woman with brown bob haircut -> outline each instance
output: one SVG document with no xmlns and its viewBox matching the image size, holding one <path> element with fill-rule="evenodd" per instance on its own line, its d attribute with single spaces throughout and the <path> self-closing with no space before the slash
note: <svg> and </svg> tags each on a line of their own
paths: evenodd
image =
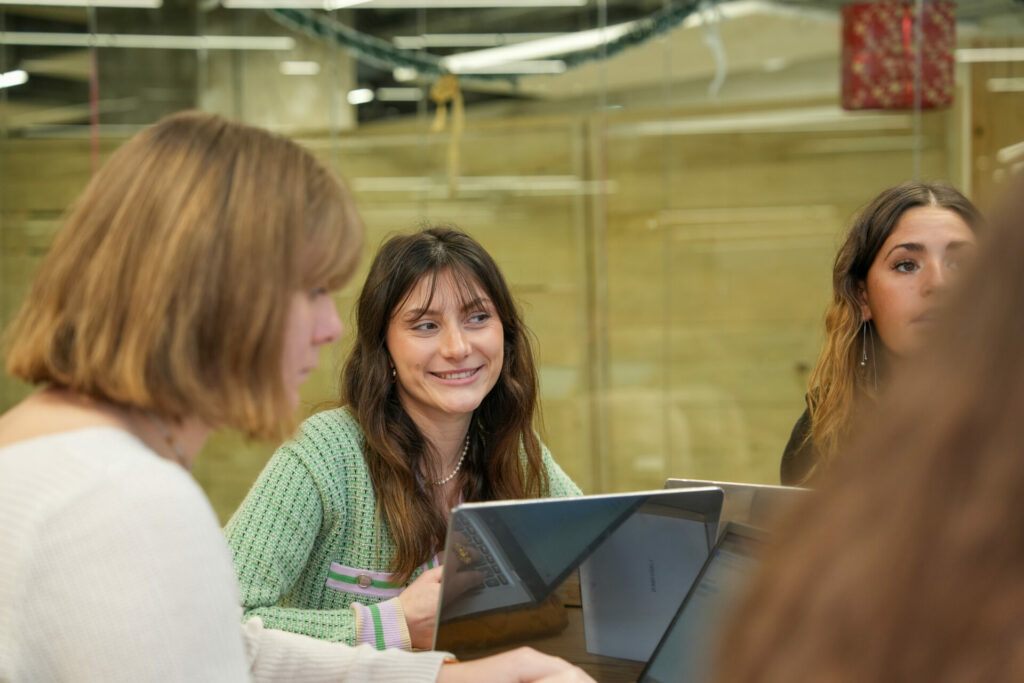
<svg viewBox="0 0 1024 683">
<path fill-rule="evenodd" d="M 896 682 L 1024 681 L 1024 544 L 1020 543 L 1024 506 L 1024 353 L 1024 317 L 1020 316 L 1024 290 L 1024 187 L 1019 180 L 1011 187 L 1011 202 L 984 235 L 973 270 L 925 348 L 907 367 L 898 368 L 879 402 L 835 467 L 778 531 L 779 544 L 771 551 L 721 643 L 716 680 L 772 683 L 785 681 Z"/>
<path fill-rule="evenodd" d="M 781 482 L 787 485 L 808 485 L 827 468 L 848 439 L 856 412 L 874 398 L 895 367 L 914 355 L 929 335 L 946 290 L 955 281 L 960 264 L 973 251 L 974 233 L 981 224 L 981 215 L 969 200 L 951 186 L 933 183 L 910 182 L 885 189 L 857 215 L 836 257 L 833 272 L 833 299 L 825 314 L 826 341 L 807 383 L 807 408 L 794 427 L 781 462 Z"/>
<path fill-rule="evenodd" d="M 373 643 L 378 647 L 431 647 L 441 572 L 435 556 L 444 546 L 449 510 L 460 502 L 579 494 L 579 490 L 557 465 L 532 429 L 537 399 L 537 379 L 527 331 L 497 264 L 473 238 L 454 229 L 438 227 L 388 239 L 377 253 L 358 301 L 357 340 L 343 372 L 344 407 L 316 414 L 304 423 L 300 435 L 279 449 L 226 528 L 247 611 L 273 626 L 330 640 Z"/>
<path fill-rule="evenodd" d="M 313 156 L 285 138 L 207 114 L 192 112 L 170 116 L 127 141 L 92 179 L 68 215 L 38 271 L 20 311 L 8 329 L 8 372 L 41 388 L 0 417 L 0 681 L 246 681 L 487 680 L 557 672 L 578 673 L 559 660 L 522 650 L 469 664 L 442 664 L 445 653 L 378 652 L 279 632 L 252 618 L 242 627 L 231 561 L 215 516 L 188 469 L 212 429 L 231 426 L 253 437 L 276 437 L 290 430 L 301 384 L 317 362 L 318 348 L 338 338 L 342 328 L 330 294 L 354 272 L 363 231 L 348 192 Z"/>
</svg>

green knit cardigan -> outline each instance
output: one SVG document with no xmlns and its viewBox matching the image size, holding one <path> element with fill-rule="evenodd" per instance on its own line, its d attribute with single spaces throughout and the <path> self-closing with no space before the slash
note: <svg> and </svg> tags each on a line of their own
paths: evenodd
<svg viewBox="0 0 1024 683">
<path fill-rule="evenodd" d="M 388 567 L 396 550 L 388 525 L 377 515 L 377 501 L 363 457 L 365 441 L 357 422 L 345 407 L 315 414 L 303 423 L 297 436 L 277 450 L 225 528 L 240 587 L 245 619 L 260 616 L 265 626 L 328 640 L 348 643 L 369 642 L 379 648 L 408 644 L 407 634 L 399 643 L 382 636 L 380 631 L 405 627 L 400 608 L 395 615 L 395 598 L 403 587 L 389 585 Z M 553 460 L 547 448 L 542 446 L 543 462 L 549 478 L 552 498 L 581 495 L 581 491 Z M 377 636 L 362 627 L 372 617 Z M 413 579 L 437 560 L 432 560 L 415 572 Z"/>
</svg>

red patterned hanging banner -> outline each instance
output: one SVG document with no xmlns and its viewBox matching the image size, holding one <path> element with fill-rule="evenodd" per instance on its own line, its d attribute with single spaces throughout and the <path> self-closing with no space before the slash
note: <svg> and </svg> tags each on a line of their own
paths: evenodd
<svg viewBox="0 0 1024 683">
<path fill-rule="evenodd" d="M 915 105 L 915 72 L 918 60 L 915 45 L 917 34 L 917 5 L 913 2 L 880 1 L 851 3 L 842 8 L 842 106 L 846 109 L 913 109 Z M 920 69 L 920 106 L 928 109 L 952 104 L 954 88 L 955 1 L 927 1 L 922 4 Z"/>
</svg>

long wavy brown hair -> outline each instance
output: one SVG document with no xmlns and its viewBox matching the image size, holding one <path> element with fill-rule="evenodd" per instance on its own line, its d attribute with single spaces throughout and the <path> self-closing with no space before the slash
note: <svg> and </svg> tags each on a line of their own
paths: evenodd
<svg viewBox="0 0 1024 683">
<path fill-rule="evenodd" d="M 364 456 L 382 514 L 398 549 L 390 567 L 398 583 L 405 583 L 417 567 L 443 546 L 447 525 L 437 491 L 426 485 L 422 474 L 432 447 L 403 408 L 391 376 L 391 361 L 385 341 L 389 322 L 419 282 L 429 279 L 432 298 L 439 275 L 451 274 L 465 302 L 473 299 L 477 286 L 491 299 L 504 331 L 504 361 L 498 381 L 474 413 L 469 432 L 469 450 L 462 470 L 461 493 L 465 502 L 533 497 L 547 493 L 549 484 L 543 465 L 540 443 L 532 425 L 537 407 L 537 377 L 528 331 L 499 268 L 483 247 L 467 234 L 450 227 L 432 227 L 413 234 L 392 237 L 382 245 L 373 262 L 358 301 L 356 340 L 342 373 L 343 399 L 362 428 L 366 442 Z"/>
<path fill-rule="evenodd" d="M 859 405 L 875 396 L 875 379 L 886 375 L 881 352 L 882 346 L 871 321 L 864 321 L 861 309 L 861 291 L 869 270 L 882 246 L 904 214 L 913 207 L 932 206 L 944 208 L 957 213 L 973 231 L 981 225 L 981 215 L 973 204 L 957 190 L 947 185 L 935 183 L 908 182 L 884 190 L 857 215 L 836 257 L 833 270 L 833 298 L 825 313 L 826 338 L 819 358 L 808 379 L 807 398 L 811 427 L 807 437 L 813 445 L 817 456 L 801 485 L 818 476 L 818 472 L 827 467 L 849 435 L 849 429 Z M 861 367 L 865 343 L 867 347 L 868 363 Z"/>
<path fill-rule="evenodd" d="M 1020 541 L 1024 507 L 1024 353 L 1024 318 L 1021 314 L 1024 287 L 1024 184 L 1017 182 L 1013 203 L 981 238 L 974 268 L 957 291 L 947 317 L 908 367 L 896 368 L 871 417 L 857 431 L 862 434 L 778 531 L 779 544 L 772 549 L 722 641 L 716 679 L 731 682 L 827 681 L 837 683 L 868 681 L 1024 681 L 1024 545 Z"/>
</svg>

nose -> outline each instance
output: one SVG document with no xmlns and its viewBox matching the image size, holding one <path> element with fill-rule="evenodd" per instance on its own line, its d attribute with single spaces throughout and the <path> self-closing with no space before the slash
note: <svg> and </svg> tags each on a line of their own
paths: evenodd
<svg viewBox="0 0 1024 683">
<path fill-rule="evenodd" d="M 330 344 L 339 339 L 343 331 L 343 326 L 333 300 L 328 296 L 323 296 L 319 302 L 313 341 L 317 345 Z"/>
<path fill-rule="evenodd" d="M 923 295 L 937 294 L 942 292 L 948 287 L 952 274 L 951 270 L 946 264 L 939 262 L 934 262 L 926 270 L 922 291 Z"/>
<path fill-rule="evenodd" d="M 442 337 L 442 345 L 441 352 L 445 357 L 458 359 L 463 358 L 468 355 L 470 347 L 464 331 L 457 325 L 447 327 Z"/>
</svg>

